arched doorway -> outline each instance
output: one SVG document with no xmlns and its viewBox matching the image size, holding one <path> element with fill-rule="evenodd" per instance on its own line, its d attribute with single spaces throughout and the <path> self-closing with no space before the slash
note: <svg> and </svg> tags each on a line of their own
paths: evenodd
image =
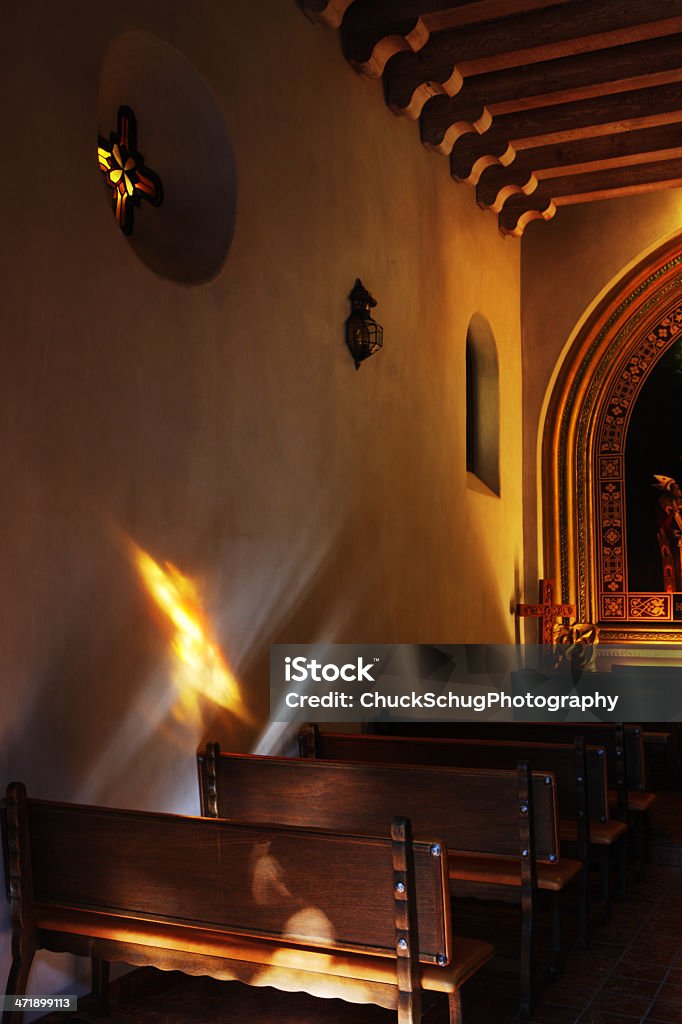
<svg viewBox="0 0 682 1024">
<path fill-rule="evenodd" d="M 659 448 L 668 447 L 656 444 L 655 429 L 651 435 L 650 479 L 646 479 L 646 460 L 640 452 L 637 474 L 633 477 L 628 437 L 640 397 L 648 391 L 647 403 L 655 410 L 650 385 L 662 360 L 669 359 L 682 338 L 682 236 L 675 235 L 628 270 L 613 284 L 582 325 L 564 358 L 548 403 L 542 450 L 544 573 L 559 582 L 562 600 L 576 604 L 578 621 L 598 623 L 603 641 L 661 643 L 682 640 L 682 596 L 665 584 L 662 573 L 641 571 L 642 558 L 652 557 L 651 537 L 645 537 L 647 517 L 635 516 L 633 509 L 650 501 L 655 517 L 660 491 L 654 490 L 654 474 L 664 474 Z M 641 531 L 650 552 L 635 559 L 637 532 Z M 682 455 L 682 372 L 679 391 L 680 426 L 677 459 Z M 647 441 L 640 423 L 639 449 Z M 629 496 L 628 489 L 637 489 L 637 504 Z M 678 462 L 678 479 L 682 474 L 682 462 Z"/>
</svg>

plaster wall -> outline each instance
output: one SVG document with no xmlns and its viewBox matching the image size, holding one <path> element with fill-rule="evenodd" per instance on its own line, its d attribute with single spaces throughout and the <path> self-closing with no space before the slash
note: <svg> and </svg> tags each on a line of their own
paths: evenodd
<svg viewBox="0 0 682 1024">
<path fill-rule="evenodd" d="M 342 59 L 337 35 L 313 27 L 292 1 L 140 0 L 133 8 L 76 0 L 54 5 L 28 0 L 6 10 L 0 71 L 13 102 L 6 111 L 3 195 L 3 368 L 0 377 L 0 658 L 2 779 L 20 778 L 37 797 L 198 813 L 194 755 L 208 738 L 238 750 L 252 749 L 268 720 L 268 647 L 273 641 L 466 642 L 511 640 L 522 544 L 521 502 L 519 245 L 498 235 L 496 219 L 477 210 L 471 191 L 450 181 L 447 163 L 420 148 L 416 126 L 387 112 L 379 84 L 356 75 Z M 234 241 L 223 270 L 209 283 L 191 286 L 162 278 L 141 261 L 115 225 L 95 157 L 96 135 L 115 126 L 97 123 L 100 67 L 113 41 L 128 31 L 150 31 L 183 53 L 212 90 L 230 133 L 238 178 Z M 195 716 L 178 718 L 168 635 L 142 591 L 122 538 L 127 537 L 198 581 L 214 629 L 239 680 L 252 720 L 248 726 L 200 698 Z M 465 468 L 465 337 L 473 313 L 486 316 L 497 340 L 500 372 L 501 498 L 468 480 Z M 342 338 L 349 291 L 358 275 L 378 299 L 385 349 L 356 371 Z M 41 956 L 31 978 L 31 991 L 69 990 L 60 963 Z M 140 122 L 139 143 L 148 164 L 164 179 L 159 132 Z M 172 210 L 171 205 L 137 211 L 146 227 Z M 9 963 L 8 927 L 3 915 L 1 972 Z M 147 88 L 163 97 L 151 68 Z"/>
<path fill-rule="evenodd" d="M 535 600 L 537 579 L 543 574 L 542 521 L 539 492 L 541 478 L 539 454 L 544 424 L 544 407 L 552 385 L 552 380 L 579 323 L 597 299 L 632 264 L 679 228 L 682 218 L 682 189 L 671 190 L 561 208 L 550 223 L 535 222 L 526 230 L 522 242 L 523 427 L 524 562 L 527 596 Z M 535 639 L 529 627 L 529 640 Z"/>
</svg>

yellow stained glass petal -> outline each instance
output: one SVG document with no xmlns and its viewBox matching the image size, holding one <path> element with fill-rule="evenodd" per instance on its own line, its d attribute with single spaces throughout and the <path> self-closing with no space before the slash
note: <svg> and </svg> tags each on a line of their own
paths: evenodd
<svg viewBox="0 0 682 1024">
<path fill-rule="evenodd" d="M 134 192 L 134 187 L 130 179 L 127 175 L 124 175 L 124 179 L 125 187 L 126 191 L 131 198 Z"/>
<path fill-rule="evenodd" d="M 116 184 L 120 179 L 123 173 L 121 169 L 114 169 L 109 173 L 109 178 L 112 184 Z"/>
<path fill-rule="evenodd" d="M 121 156 L 120 150 L 118 144 L 114 144 L 112 152 L 115 159 L 118 165 L 121 166 L 123 162 Z"/>
</svg>

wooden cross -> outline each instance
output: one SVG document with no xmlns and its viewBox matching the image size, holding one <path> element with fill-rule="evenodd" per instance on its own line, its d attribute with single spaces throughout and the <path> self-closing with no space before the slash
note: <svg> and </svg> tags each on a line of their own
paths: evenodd
<svg viewBox="0 0 682 1024">
<path fill-rule="evenodd" d="M 554 631 L 557 617 L 573 617 L 576 613 L 576 607 L 570 604 L 560 605 L 554 605 L 554 586 L 552 581 L 541 579 L 539 583 L 539 603 L 535 605 L 523 604 L 517 604 L 517 613 L 524 617 L 528 616 L 539 617 L 541 621 L 541 629 L 542 645 L 554 646 Z"/>
</svg>

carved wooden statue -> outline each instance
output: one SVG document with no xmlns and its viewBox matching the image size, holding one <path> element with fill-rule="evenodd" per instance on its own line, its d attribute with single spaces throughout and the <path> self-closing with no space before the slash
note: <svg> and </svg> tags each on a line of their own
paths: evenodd
<svg viewBox="0 0 682 1024">
<path fill-rule="evenodd" d="M 656 482 L 655 486 L 662 491 L 659 501 L 659 514 L 657 538 L 661 555 L 663 575 L 663 589 L 667 592 L 680 592 L 682 588 L 682 492 L 676 480 L 668 476 L 654 475 Z"/>
</svg>

